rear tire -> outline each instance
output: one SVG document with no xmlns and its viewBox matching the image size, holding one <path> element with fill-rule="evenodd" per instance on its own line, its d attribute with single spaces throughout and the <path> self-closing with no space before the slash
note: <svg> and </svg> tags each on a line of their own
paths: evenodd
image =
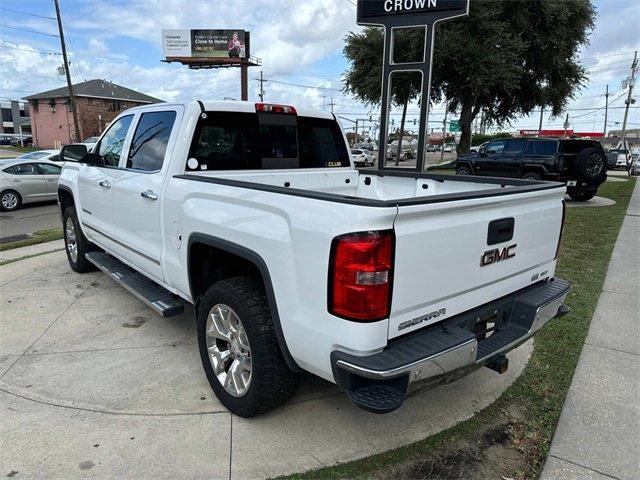
<svg viewBox="0 0 640 480">
<path fill-rule="evenodd" d="M 522 175 L 522 178 L 526 180 L 537 181 L 542 180 L 542 176 L 539 173 L 535 172 L 527 172 Z"/>
<path fill-rule="evenodd" d="M 220 281 L 210 286 L 197 304 L 196 319 L 199 348 L 202 362 L 208 380 L 219 401 L 233 413 L 243 417 L 249 417 L 266 412 L 281 405 L 294 394 L 298 381 L 298 375 L 289 369 L 280 350 L 264 287 L 260 282 L 251 277 L 236 277 Z"/>
<path fill-rule="evenodd" d="M 85 273 L 97 270 L 97 268 L 85 258 L 85 254 L 98 248 L 87 240 L 82 231 L 74 205 L 65 209 L 63 216 L 63 230 L 65 245 L 65 249 L 69 263 L 72 269 L 79 273 Z"/>
<path fill-rule="evenodd" d="M 22 202 L 21 196 L 17 191 L 13 190 L 4 190 L 0 195 L 0 207 L 2 211 L 7 211 L 9 212 L 17 210 L 21 206 Z"/>
<path fill-rule="evenodd" d="M 456 169 L 456 175 L 472 175 L 472 173 L 469 167 L 465 166 L 461 166 Z"/>
<path fill-rule="evenodd" d="M 587 201 L 592 199 L 596 194 L 598 190 L 578 190 L 574 188 L 567 188 L 567 192 L 571 199 L 575 201 Z"/>
</svg>

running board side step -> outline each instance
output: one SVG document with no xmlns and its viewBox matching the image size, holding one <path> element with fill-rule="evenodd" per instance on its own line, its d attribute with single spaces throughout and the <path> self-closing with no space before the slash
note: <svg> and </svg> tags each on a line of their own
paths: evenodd
<svg viewBox="0 0 640 480">
<path fill-rule="evenodd" d="M 184 311 L 185 301 L 170 292 L 146 277 L 132 269 L 117 259 L 110 255 L 100 251 L 93 251 L 85 254 L 87 259 L 111 278 L 129 291 L 163 317 L 170 317 L 182 314 Z"/>
</svg>

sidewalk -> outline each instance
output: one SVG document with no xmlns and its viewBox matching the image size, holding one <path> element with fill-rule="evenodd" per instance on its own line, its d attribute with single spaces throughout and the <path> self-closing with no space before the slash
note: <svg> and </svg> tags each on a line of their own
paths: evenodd
<svg viewBox="0 0 640 480">
<path fill-rule="evenodd" d="M 24 257 L 65 249 L 64 240 L 61 239 L 29 246 L 12 249 L 4 251 L 0 251 L 0 262 L 19 259 Z"/>
<path fill-rule="evenodd" d="M 640 478 L 640 182 L 637 183 L 612 255 L 603 289 L 560 418 L 546 463 L 540 480 L 563 479 L 611 479 L 630 480 Z"/>
</svg>

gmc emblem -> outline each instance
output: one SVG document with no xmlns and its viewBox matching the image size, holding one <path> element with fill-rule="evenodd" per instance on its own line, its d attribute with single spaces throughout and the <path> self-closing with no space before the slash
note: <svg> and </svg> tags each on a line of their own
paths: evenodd
<svg viewBox="0 0 640 480">
<path fill-rule="evenodd" d="M 514 249 L 516 248 L 517 244 L 512 244 L 514 245 L 503 247 L 498 249 L 494 249 L 484 252 L 481 256 L 480 266 L 482 267 L 502 261 L 508 259 L 513 258 L 515 255 Z"/>
</svg>

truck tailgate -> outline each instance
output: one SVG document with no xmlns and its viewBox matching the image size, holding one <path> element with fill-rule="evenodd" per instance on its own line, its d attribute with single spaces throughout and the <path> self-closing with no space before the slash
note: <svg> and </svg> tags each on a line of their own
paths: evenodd
<svg viewBox="0 0 640 480">
<path fill-rule="evenodd" d="M 554 276 L 556 250 L 562 224 L 564 188 L 495 197 L 419 205 L 400 206 L 394 226 L 396 237 L 393 293 L 388 337 L 393 338 L 424 327 L 506 295 L 538 281 Z M 510 219 L 513 219 L 513 236 L 508 240 Z M 492 223 L 492 239 L 489 238 L 490 223 L 496 220 L 505 221 Z"/>
</svg>

